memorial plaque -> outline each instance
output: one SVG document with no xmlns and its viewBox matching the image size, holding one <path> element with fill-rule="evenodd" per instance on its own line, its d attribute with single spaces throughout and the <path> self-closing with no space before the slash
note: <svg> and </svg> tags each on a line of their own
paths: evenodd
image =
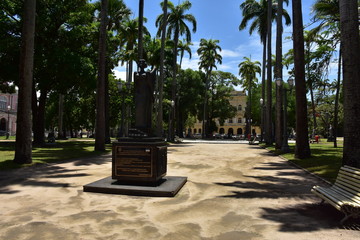
<svg viewBox="0 0 360 240">
<path fill-rule="evenodd" d="M 132 183 L 157 183 L 162 177 L 166 175 L 167 167 L 167 148 L 165 142 L 156 142 L 158 141 L 150 142 L 138 141 L 126 142 L 128 141 L 122 142 L 120 141 L 113 144 L 112 173 L 112 178 L 117 179 L 121 182 Z"/>
<path fill-rule="evenodd" d="M 115 162 L 116 160 L 115 167 L 116 165 L 115 174 L 117 176 L 121 176 L 144 177 L 152 177 L 152 165 L 151 148 L 126 147 L 122 146 L 116 146 L 115 149 L 116 154 L 115 157 Z"/>
</svg>

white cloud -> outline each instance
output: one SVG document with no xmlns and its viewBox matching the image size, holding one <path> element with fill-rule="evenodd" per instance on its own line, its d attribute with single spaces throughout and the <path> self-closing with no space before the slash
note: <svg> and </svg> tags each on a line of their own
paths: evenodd
<svg viewBox="0 0 360 240">
<path fill-rule="evenodd" d="M 199 59 L 198 57 L 194 57 L 190 59 L 184 57 L 183 60 L 181 68 L 183 69 L 187 69 L 198 70 L 199 68 Z M 195 55 L 194 53 L 193 57 Z"/>
<path fill-rule="evenodd" d="M 220 54 L 221 54 L 221 55 L 223 58 L 230 57 L 228 58 L 233 57 L 231 58 L 235 57 L 239 57 L 241 54 L 239 52 L 231 50 L 225 49 L 223 49 Z"/>
<path fill-rule="evenodd" d="M 114 73 L 115 77 L 124 81 L 126 80 L 126 71 L 123 70 L 122 67 L 118 67 L 113 70 L 113 75 Z"/>
</svg>

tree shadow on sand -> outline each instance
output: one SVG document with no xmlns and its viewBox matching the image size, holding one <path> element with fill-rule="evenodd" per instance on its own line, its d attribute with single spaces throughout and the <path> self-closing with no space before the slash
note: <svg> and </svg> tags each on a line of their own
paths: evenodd
<svg viewBox="0 0 360 240">
<path fill-rule="evenodd" d="M 215 183 L 218 185 L 236 188 L 236 191 L 231 191 L 229 195 L 219 196 L 225 198 L 248 199 L 252 199 L 260 202 L 269 199 L 277 199 L 284 202 L 281 208 L 262 207 L 262 218 L 276 222 L 281 224 L 280 231 L 287 232 L 293 232 L 316 231 L 322 229 L 332 229 L 340 227 L 345 229 L 360 230 L 360 223 L 359 219 L 351 219 L 346 222 L 344 226 L 339 225 L 340 221 L 344 216 L 343 214 L 327 204 L 319 204 L 321 200 L 311 193 L 311 189 L 314 185 L 318 185 L 326 184 L 320 182 L 312 176 L 302 171 L 298 171 L 285 162 L 267 163 L 255 167 L 254 170 L 259 171 L 257 176 L 244 176 L 250 181 L 237 181 L 226 183 Z M 276 170 L 276 175 L 268 175 L 268 170 Z M 289 200 L 295 200 L 299 204 L 286 204 Z"/>
<path fill-rule="evenodd" d="M 91 157 L 87 157 L 75 159 L 71 159 L 49 164 L 36 164 L 32 166 L 14 170 L 4 171 L 1 172 L 0 181 L 0 194 L 13 194 L 20 191 L 11 189 L 11 186 L 16 185 L 42 187 L 67 188 L 72 187 L 62 179 L 71 178 L 86 177 L 90 175 L 86 173 L 81 173 L 78 171 L 86 170 L 86 167 L 90 165 L 98 165 L 105 164 L 111 162 L 111 155 L 102 155 L 104 156 Z M 84 166 L 85 168 L 78 168 L 64 167 L 59 164 L 64 163 L 69 163 L 70 161 L 75 166 Z"/>
</svg>

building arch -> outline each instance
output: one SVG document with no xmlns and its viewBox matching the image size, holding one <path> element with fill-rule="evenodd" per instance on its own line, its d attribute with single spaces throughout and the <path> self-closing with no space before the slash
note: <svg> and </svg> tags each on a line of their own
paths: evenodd
<svg viewBox="0 0 360 240">
<path fill-rule="evenodd" d="M 0 123 L 0 131 L 6 131 L 7 130 L 6 127 L 7 123 L 5 118 L 1 118 Z"/>
<path fill-rule="evenodd" d="M 219 131 L 220 134 L 224 134 L 225 132 L 224 128 L 220 128 Z"/>
<path fill-rule="evenodd" d="M 237 131 L 238 136 L 239 135 L 243 134 L 243 129 L 242 128 L 238 128 Z"/>
<path fill-rule="evenodd" d="M 233 128 L 229 128 L 228 131 L 228 135 L 233 135 L 234 133 L 234 132 Z"/>
</svg>

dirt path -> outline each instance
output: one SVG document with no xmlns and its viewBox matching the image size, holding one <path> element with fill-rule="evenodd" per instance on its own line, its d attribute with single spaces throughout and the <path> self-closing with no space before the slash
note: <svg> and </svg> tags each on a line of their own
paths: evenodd
<svg viewBox="0 0 360 240">
<path fill-rule="evenodd" d="M 168 176 L 188 176 L 188 181 L 175 198 L 156 198 L 86 193 L 82 192 L 82 186 L 110 175 L 111 171 L 111 157 L 108 156 L 18 170 L 0 174 L 0 198 L 1 202 L 0 215 L 0 239 L 59 239 L 63 240 L 70 239 L 116 239 L 217 239 L 221 240 L 234 239 L 254 240 L 258 239 L 295 240 L 300 239 L 335 240 L 360 238 L 359 221 L 352 221 L 348 226 L 356 230 L 342 229 L 337 225 L 343 215 L 330 207 L 316 205 L 320 201 L 309 192 L 314 184 L 322 184 L 319 180 L 292 166 L 280 158 L 273 156 L 259 147 L 245 144 L 203 144 L 185 143 L 170 147 L 168 151 Z"/>
</svg>

